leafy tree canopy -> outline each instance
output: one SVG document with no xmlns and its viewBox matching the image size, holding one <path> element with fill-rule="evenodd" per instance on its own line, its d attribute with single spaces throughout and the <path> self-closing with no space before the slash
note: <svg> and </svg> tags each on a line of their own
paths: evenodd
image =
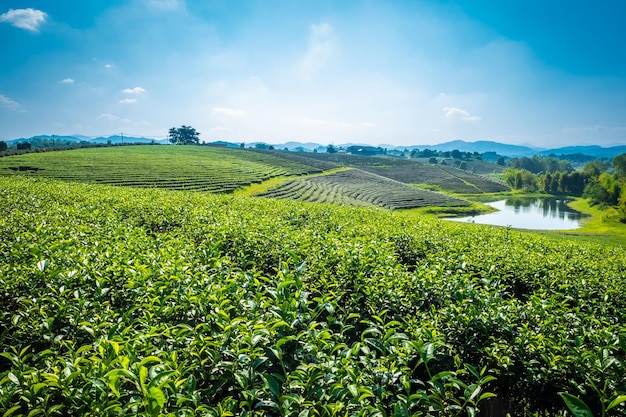
<svg viewBox="0 0 626 417">
<path fill-rule="evenodd" d="M 200 133 L 190 126 L 183 125 L 179 128 L 174 127 L 170 128 L 168 138 L 171 143 L 179 145 L 197 145 L 199 142 L 199 137 Z"/>
<path fill-rule="evenodd" d="M 617 174 L 621 177 L 622 177 L 626 176 L 626 153 L 623 153 L 618 155 L 613 159 L 612 164 L 613 168 L 615 169 Z"/>
</svg>

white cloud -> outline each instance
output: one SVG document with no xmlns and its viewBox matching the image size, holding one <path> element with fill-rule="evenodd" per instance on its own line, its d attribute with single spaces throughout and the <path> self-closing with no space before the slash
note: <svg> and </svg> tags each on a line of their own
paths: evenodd
<svg viewBox="0 0 626 417">
<path fill-rule="evenodd" d="M 445 107 L 442 109 L 444 113 L 446 118 L 451 119 L 459 119 L 465 121 L 478 121 L 482 118 L 478 116 L 473 116 L 465 110 L 455 107 Z"/>
<path fill-rule="evenodd" d="M 45 12 L 30 8 L 25 9 L 11 9 L 7 12 L 0 15 L 0 22 L 6 22 L 16 27 L 30 31 L 37 32 L 40 25 L 45 22 L 47 15 Z"/>
<path fill-rule="evenodd" d="M 138 87 L 131 88 L 127 88 L 123 90 L 122 89 L 122 93 L 127 94 L 135 94 L 137 95 L 145 92 L 147 91 L 143 88 L 138 86 Z"/>
<path fill-rule="evenodd" d="M 75 80 L 71 78 L 67 78 L 60 81 L 60 83 L 65 84 L 74 84 L 75 82 Z"/>
<path fill-rule="evenodd" d="M 365 128 L 374 127 L 378 126 L 374 123 L 370 122 L 366 122 L 362 124 L 362 127 L 367 127 Z"/>
<path fill-rule="evenodd" d="M 219 107 L 221 108 L 214 108 L 212 109 L 212 113 L 234 118 L 240 118 L 245 117 L 249 114 L 248 113 L 247 111 L 241 109 L 223 108 Z"/>
<path fill-rule="evenodd" d="M 120 119 L 119 117 L 110 113 L 104 113 L 97 116 L 97 120 L 104 120 L 115 121 Z"/>
<path fill-rule="evenodd" d="M 107 69 L 112 69 L 113 67 L 113 65 L 111 64 L 106 64 L 103 66 Z"/>
<path fill-rule="evenodd" d="M 17 110 L 20 106 L 20 104 L 14 100 L 2 94 L 0 94 L 0 104 L 3 107 L 13 110 Z"/>
<path fill-rule="evenodd" d="M 309 30 L 309 48 L 300 62 L 300 68 L 304 76 L 308 78 L 325 66 L 336 48 L 336 43 L 333 28 L 329 23 L 312 24 Z"/>
<path fill-rule="evenodd" d="M 137 102 L 137 99 L 135 98 L 125 98 L 121 100 L 120 99 L 120 103 L 125 104 L 132 104 Z"/>
</svg>

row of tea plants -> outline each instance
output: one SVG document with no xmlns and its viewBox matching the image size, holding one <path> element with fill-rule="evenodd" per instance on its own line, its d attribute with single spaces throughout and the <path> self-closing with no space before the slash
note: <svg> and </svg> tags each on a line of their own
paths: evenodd
<svg viewBox="0 0 626 417">
<path fill-rule="evenodd" d="M 0 159 L 0 176 L 25 176 L 56 178 L 68 181 L 88 182 L 122 186 L 177 189 L 223 193 L 229 193 L 239 188 L 280 176 L 294 176 L 321 173 L 318 161 L 286 158 L 282 158 L 280 153 L 255 152 L 250 150 L 202 146 L 198 147 L 164 146 L 118 146 L 112 147 L 81 149 L 58 152 L 35 153 L 9 157 Z"/>
<path fill-rule="evenodd" d="M 460 207 L 470 205 L 466 201 L 415 187 L 358 169 L 349 169 L 325 175 L 294 179 L 276 186 L 255 196 L 260 196 L 310 202 L 324 202 L 357 206 L 373 205 L 389 209 L 402 209 L 433 206 Z"/>
<path fill-rule="evenodd" d="M 177 416 L 277 415 L 286 416 L 375 415 L 379 416 L 552 415 L 619 415 L 625 413 L 626 297 L 626 256 L 624 249 L 501 229 L 452 223 L 374 208 L 351 208 L 264 199 L 161 190 L 135 189 L 17 177 L 0 180 L 0 415 Z"/>
</svg>

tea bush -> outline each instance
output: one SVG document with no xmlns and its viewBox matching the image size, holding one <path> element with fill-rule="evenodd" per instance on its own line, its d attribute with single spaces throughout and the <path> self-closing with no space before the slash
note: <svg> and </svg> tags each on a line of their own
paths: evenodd
<svg viewBox="0 0 626 417">
<path fill-rule="evenodd" d="M 0 398 L 2 416 L 33 415 L 144 416 L 243 415 L 323 416 L 330 415 L 428 416 L 485 415 L 563 415 L 568 409 L 584 415 L 619 415 L 625 413 L 626 297 L 626 255 L 624 249 L 489 227 L 443 222 L 375 208 L 354 208 L 164 190 L 123 188 L 15 176 L 0 179 Z"/>
</svg>

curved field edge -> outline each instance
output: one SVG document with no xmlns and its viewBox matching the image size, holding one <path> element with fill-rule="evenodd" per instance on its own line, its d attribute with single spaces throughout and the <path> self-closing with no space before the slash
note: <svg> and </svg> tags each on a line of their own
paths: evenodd
<svg viewBox="0 0 626 417">
<path fill-rule="evenodd" d="M 19 178 L 0 178 L 0 306 L 0 411 L 14 415 L 62 413 L 68 415 L 186 415 L 263 414 L 356 415 L 360 413 L 391 415 L 458 415 L 493 409 L 513 415 L 562 415 L 566 407 L 558 393 L 567 392 L 582 399 L 596 413 L 625 389 L 626 253 L 621 249 L 487 227 L 453 224 L 399 212 L 159 190 L 145 190 Z M 619 403 L 612 409 L 619 414 L 626 411 Z"/>
</svg>

